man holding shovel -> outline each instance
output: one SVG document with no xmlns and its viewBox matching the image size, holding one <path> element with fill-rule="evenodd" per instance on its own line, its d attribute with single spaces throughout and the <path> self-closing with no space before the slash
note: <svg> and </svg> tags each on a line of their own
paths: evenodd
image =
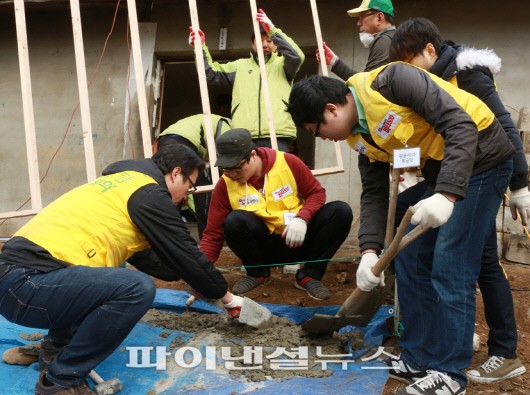
<svg viewBox="0 0 530 395">
<path fill-rule="evenodd" d="M 35 388 L 35 394 L 93 394 L 85 382 L 92 370 L 115 350 L 151 306 L 155 295 L 155 286 L 149 275 L 168 281 L 184 280 L 207 298 L 219 299 L 232 316 L 236 316 L 242 305 L 242 298 L 227 292 L 227 284 L 222 275 L 200 251 L 180 217 L 176 204 L 195 191 L 195 182 L 199 171 L 204 169 L 205 164 L 196 153 L 184 145 L 173 143 L 161 148 L 152 158 L 116 162 L 107 167 L 100 178 L 72 190 L 51 203 L 25 225 L 4 245 L 0 259 L 0 314 L 10 321 L 24 326 L 50 329 L 42 344 L 39 364 L 42 371 Z M 140 270 L 119 268 L 126 261 Z"/>
<path fill-rule="evenodd" d="M 224 173 L 214 189 L 207 224 L 200 247 L 210 261 L 215 262 L 218 258 L 225 240 L 234 253 L 241 259 L 247 272 L 231 289 L 234 294 L 244 294 L 265 283 L 270 278 L 270 267 L 274 265 L 306 262 L 295 274 L 295 286 L 306 291 L 310 297 L 320 300 L 327 300 L 331 295 L 321 281 L 328 263 L 349 233 L 353 217 L 351 209 L 345 202 L 337 201 L 327 203 L 325 190 L 304 163 L 294 155 L 263 147 L 257 148 L 253 143 L 251 134 L 245 129 L 232 129 L 221 135 L 216 142 L 218 158 L 216 164 Z"/>
<path fill-rule="evenodd" d="M 400 343 L 404 351 L 401 357 L 407 374 L 420 380 L 398 390 L 397 394 L 436 395 L 441 393 L 455 395 L 465 394 L 467 381 L 463 370 L 471 363 L 475 313 L 475 283 L 480 271 L 481 253 L 512 173 L 514 148 L 490 109 L 477 98 L 424 71 L 403 63 L 392 63 L 370 72 L 359 73 L 348 80 L 347 85 L 338 80 L 320 76 L 312 76 L 295 84 L 291 93 L 288 109 L 297 125 L 324 139 L 344 140 L 359 153 L 359 167 L 363 188 L 361 199 L 361 225 L 359 236 L 362 258 L 357 273 L 357 286 L 364 291 L 370 291 L 384 280 L 371 273 L 383 246 L 389 189 L 388 175 L 390 163 L 409 161 L 410 165 L 420 165 L 427 180 L 431 183 L 434 193 L 417 204 L 412 223 L 439 229 L 434 249 L 422 251 L 425 234 L 414 241 L 399 254 L 395 261 L 403 318 L 411 336 Z M 409 273 L 402 274 L 405 266 Z M 400 259 L 406 254 L 407 260 Z"/>
</svg>

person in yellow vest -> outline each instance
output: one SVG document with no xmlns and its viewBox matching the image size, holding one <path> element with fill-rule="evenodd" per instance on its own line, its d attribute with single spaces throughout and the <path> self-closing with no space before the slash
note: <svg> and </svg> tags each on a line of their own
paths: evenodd
<svg viewBox="0 0 530 395">
<path fill-rule="evenodd" d="M 199 249 L 181 219 L 175 205 L 195 190 L 194 182 L 205 164 L 191 149 L 179 144 L 170 144 L 158 151 L 152 158 L 116 162 L 107 167 L 100 178 L 71 190 L 51 203 L 25 225 L 4 245 L 0 259 L 0 314 L 10 321 L 28 327 L 50 329 L 42 344 L 39 366 L 42 370 L 35 388 L 35 394 L 92 394 L 85 381 L 91 370 L 108 357 L 120 344 L 150 307 L 155 295 L 155 286 L 149 275 L 168 281 L 183 280 L 206 298 L 221 299 L 225 308 L 236 317 L 243 299 L 228 292 L 226 280 Z M 119 267 L 127 261 L 140 270 L 132 270 Z"/>
<path fill-rule="evenodd" d="M 221 135 L 216 142 L 218 158 L 216 164 L 224 173 L 214 189 L 207 224 L 200 247 L 210 261 L 216 262 L 225 240 L 229 247 L 243 262 L 247 275 L 238 280 L 232 288 L 233 294 L 244 294 L 265 283 L 269 279 L 271 266 L 299 263 L 306 263 L 295 274 L 295 286 L 306 291 L 313 299 L 324 300 L 330 298 L 330 293 L 321 281 L 325 273 L 327 264 L 349 234 L 353 217 L 351 209 L 346 202 L 337 201 L 326 203 L 326 191 L 304 163 L 294 155 L 265 147 L 257 148 L 253 143 L 250 132 L 245 129 L 233 129 Z"/>
<path fill-rule="evenodd" d="M 206 133 L 205 135 L 204 114 L 198 114 L 183 118 L 167 127 L 159 136 L 155 141 L 153 145 L 153 152 L 171 142 L 175 142 L 186 145 L 192 149 L 205 161 L 209 160 Z M 206 223 L 211 193 L 199 193 L 193 195 L 194 211 L 196 216 L 199 239 L 201 239 Z M 228 119 L 215 114 L 211 114 L 214 137 L 230 129 L 230 124 Z M 199 173 L 196 183 L 196 186 L 210 185 L 212 183 L 209 165 Z"/>
<path fill-rule="evenodd" d="M 424 176 L 434 191 L 418 202 L 411 223 L 434 228 L 414 241 L 394 259 L 403 323 L 406 329 L 400 341 L 402 352 L 399 360 L 390 361 L 388 369 L 401 365 L 402 378 L 414 383 L 399 389 L 396 394 L 435 395 L 441 393 L 461 395 L 466 393 L 467 379 L 463 370 L 471 364 L 475 314 L 475 291 L 481 265 L 481 255 L 512 173 L 514 148 L 492 111 L 476 97 L 425 71 L 405 63 L 398 62 L 352 76 L 346 83 L 329 77 L 313 76 L 296 83 L 291 92 L 288 109 L 297 125 L 311 131 L 315 136 L 336 141 L 344 140 L 360 154 L 358 163 L 362 185 L 359 239 L 362 256 L 357 273 L 357 287 L 367 292 L 384 282 L 384 278 L 376 276 L 371 272 L 383 247 L 389 191 L 389 163 L 404 165 L 410 159 L 420 164 Z M 424 242 L 432 231 L 438 231 L 435 245 Z"/>
<path fill-rule="evenodd" d="M 269 125 L 263 94 L 261 76 L 256 49 L 256 45 L 262 45 L 265 58 L 267 74 L 274 124 L 279 151 L 292 152 L 292 147 L 295 142 L 297 133 L 296 128 L 289 114 L 284 111 L 295 75 L 306 58 L 303 52 L 293 40 L 273 24 L 261 8 L 256 17 L 260 24 L 261 37 L 258 41 L 251 34 L 252 50 L 249 58 L 243 58 L 225 63 L 214 62 L 205 43 L 205 34 L 199 30 L 204 58 L 206 74 L 209 85 L 232 86 L 232 102 L 231 111 L 233 128 L 245 128 L 249 130 L 256 145 L 261 146 L 271 147 Z M 194 46 L 195 35 L 190 26 L 190 46 Z"/>
</svg>

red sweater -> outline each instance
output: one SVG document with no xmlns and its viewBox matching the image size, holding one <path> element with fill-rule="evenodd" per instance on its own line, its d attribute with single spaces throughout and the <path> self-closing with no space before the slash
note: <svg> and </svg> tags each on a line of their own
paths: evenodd
<svg viewBox="0 0 530 395">
<path fill-rule="evenodd" d="M 200 248 L 211 262 L 216 262 L 221 251 L 224 241 L 224 230 L 223 225 L 225 220 L 232 210 L 227 191 L 226 184 L 223 178 L 220 178 L 216 185 L 212 194 L 212 198 L 209 209 L 207 225 L 200 243 Z M 285 159 L 292 172 L 297 184 L 298 191 L 304 200 L 304 205 L 296 216 L 302 218 L 308 223 L 315 213 L 325 204 L 326 198 L 325 190 L 320 183 L 305 164 L 296 156 L 285 152 Z M 268 148 L 258 148 L 257 152 L 263 163 L 264 174 L 268 173 L 272 167 L 276 159 L 276 151 Z M 252 178 L 247 181 L 259 191 L 263 187 L 264 177 Z"/>
</svg>

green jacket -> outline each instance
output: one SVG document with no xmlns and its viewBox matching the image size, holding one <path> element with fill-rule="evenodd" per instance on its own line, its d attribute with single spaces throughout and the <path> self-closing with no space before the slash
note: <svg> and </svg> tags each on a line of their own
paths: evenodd
<svg viewBox="0 0 530 395">
<path fill-rule="evenodd" d="M 249 130 L 253 138 L 266 138 L 270 136 L 266 109 L 263 97 L 261 75 L 257 59 L 252 53 L 249 58 L 244 58 L 223 64 L 213 61 L 206 45 L 203 44 L 206 74 L 209 84 L 216 85 L 232 86 L 232 128 L 245 128 Z M 296 138 L 296 128 L 289 113 L 285 111 L 294 78 L 305 58 L 303 53 L 293 40 L 277 28 L 273 28 L 269 34 L 272 40 L 277 47 L 279 53 L 273 53 L 266 61 L 267 78 L 269 86 L 274 124 L 277 137 Z"/>
<path fill-rule="evenodd" d="M 187 117 L 180 120 L 166 128 L 160 135 L 161 136 L 173 134 L 182 136 L 191 142 L 198 150 L 203 160 L 208 160 L 208 153 L 206 141 L 204 119 L 204 114 L 198 114 Z M 213 127 L 214 139 L 231 128 L 229 120 L 218 115 L 211 114 L 212 123 Z"/>
</svg>

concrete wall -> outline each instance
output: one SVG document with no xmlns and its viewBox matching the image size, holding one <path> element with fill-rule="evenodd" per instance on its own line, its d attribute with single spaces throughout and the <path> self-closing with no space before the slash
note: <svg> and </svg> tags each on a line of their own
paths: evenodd
<svg viewBox="0 0 530 395">
<path fill-rule="evenodd" d="M 442 1 L 396 0 L 397 23 L 413 16 L 425 16 L 437 23 L 444 37 L 479 48 L 492 48 L 503 58 L 503 69 L 496 79 L 503 99 L 516 117 L 520 107 L 529 106 L 530 27 L 528 21 L 530 14 L 525 0 L 513 0 L 508 7 L 501 7 L 499 2 L 474 0 L 465 2 L 454 0 Z M 69 10 L 62 11 L 27 13 L 28 35 L 40 172 L 43 176 L 67 129 L 70 117 L 78 99 L 74 52 Z M 126 11 L 120 11 L 97 74 L 90 88 L 90 103 L 96 160 L 98 173 L 111 161 L 142 156 L 138 138 L 139 123 L 134 98 L 127 95 L 127 79 L 129 56 L 126 38 Z M 16 210 L 29 196 L 21 99 L 15 26 L 12 10 L 1 9 L 0 14 L 0 68 L 2 75 L 0 82 L 0 155 L 2 162 L 0 177 L 3 186 L 0 190 L 0 212 Z M 211 48 L 216 49 L 219 27 L 228 27 L 227 52 L 239 52 L 249 50 L 250 6 L 246 1 L 198 1 L 200 22 Z M 324 40 L 343 60 L 362 71 L 368 54 L 357 38 L 356 19 L 349 18 L 345 11 L 361 1 L 321 0 L 317 2 Z M 75 186 L 86 182 L 80 115 L 76 111 L 64 142 L 56 156 L 45 180 L 42 184 L 43 204 L 47 204 L 61 194 Z M 192 54 L 187 42 L 190 19 L 187 1 L 154 2 L 149 31 L 156 31 L 153 62 L 159 57 L 188 56 Z M 317 48 L 309 0 L 270 0 L 257 5 L 263 7 L 274 23 L 288 33 L 304 49 Z M 94 73 L 106 38 L 111 28 L 114 10 L 83 10 L 82 18 L 88 78 Z M 319 177 L 328 191 L 328 200 L 342 199 L 349 202 L 357 215 L 359 209 L 360 182 L 357 169 L 357 154 L 341 143 L 346 173 Z M 317 141 L 316 167 L 334 166 L 334 145 L 329 142 Z M 0 236 L 10 236 L 27 219 L 12 219 L 0 225 Z M 152 67 L 148 59 L 144 67 Z M 127 124 L 130 114 L 132 121 Z"/>
</svg>

